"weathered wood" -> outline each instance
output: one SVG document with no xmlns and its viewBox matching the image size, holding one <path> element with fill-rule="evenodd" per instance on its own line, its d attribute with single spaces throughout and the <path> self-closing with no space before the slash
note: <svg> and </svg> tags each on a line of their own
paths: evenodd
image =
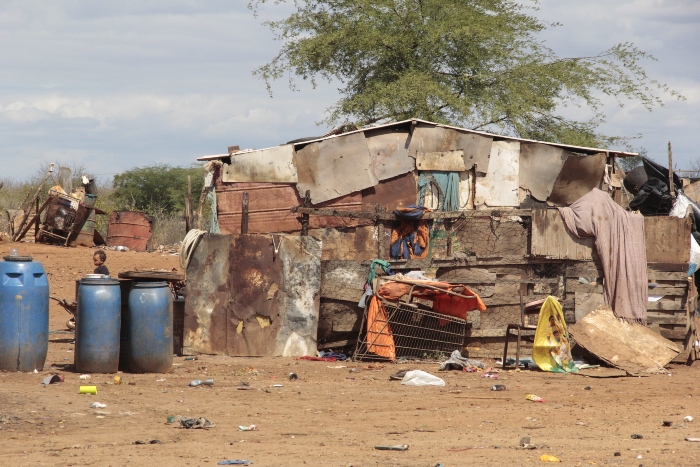
<svg viewBox="0 0 700 467">
<path fill-rule="evenodd" d="M 683 325 L 687 324 L 689 320 L 689 316 L 686 312 L 676 313 L 667 313 L 660 311 L 649 311 L 647 314 L 647 322 L 651 324 L 652 323 L 665 324 L 683 324 Z"/>
<path fill-rule="evenodd" d="M 650 282 L 655 281 L 663 280 L 686 281 L 688 277 L 687 272 L 671 272 L 659 271 L 648 269 L 647 273 Z"/>
<path fill-rule="evenodd" d="M 646 374 L 659 372 L 667 363 L 677 356 L 680 350 L 677 346 L 653 331 L 641 325 L 628 323 L 617 319 L 609 306 L 602 306 L 589 314 L 579 322 L 569 327 L 569 332 L 574 338 L 578 344 L 590 351 L 600 358 L 632 375 Z"/>
<path fill-rule="evenodd" d="M 681 340 L 679 341 L 685 340 L 690 330 L 684 329 L 680 330 L 660 329 L 660 335 L 670 340 L 676 341 Z M 684 347 L 682 342 L 675 342 L 680 347 Z"/>
<path fill-rule="evenodd" d="M 385 233 L 385 229 L 384 222 L 378 218 L 377 221 L 377 258 L 381 259 L 385 258 L 384 245 Z M 384 213 L 384 207 L 377 203 L 376 208 L 376 212 L 379 216 Z"/>
<path fill-rule="evenodd" d="M 603 285 L 596 283 L 589 283 L 587 284 L 579 282 L 578 278 L 565 278 L 565 287 L 566 293 L 603 293 Z"/>
<path fill-rule="evenodd" d="M 556 259 L 585 260 L 593 260 L 594 238 L 577 238 L 569 232 L 557 209 L 534 209 L 532 215 L 532 233 L 531 254 L 535 256 Z"/>
<path fill-rule="evenodd" d="M 649 295 L 654 296 L 685 296 L 687 293 L 687 287 L 676 287 L 670 286 L 668 287 L 664 286 L 662 287 L 656 287 L 652 289 L 649 289 Z"/>
<path fill-rule="evenodd" d="M 440 212 L 428 212 L 423 215 L 421 219 L 426 220 L 445 219 L 489 218 L 495 213 L 499 213 L 504 216 L 514 216 L 527 217 L 531 216 L 532 210 L 528 209 L 515 209 L 501 208 L 499 209 L 485 209 L 466 211 Z M 380 213 L 369 211 L 350 211 L 296 206 L 293 211 L 302 214 L 307 214 L 321 216 L 328 216 L 343 217 L 353 219 L 371 219 L 396 220 L 396 216 L 392 213 Z"/>
<path fill-rule="evenodd" d="M 242 203 L 241 230 L 241 234 L 248 234 L 249 210 L 249 193 L 245 190 L 242 195 Z"/>
<path fill-rule="evenodd" d="M 661 300 L 654 302 L 648 302 L 647 307 L 647 311 L 660 311 L 665 310 L 669 311 L 676 310 L 685 310 L 686 306 L 685 300 L 681 301 L 673 301 L 661 299 Z"/>
<path fill-rule="evenodd" d="M 656 263 L 688 264 L 690 256 L 690 235 L 692 222 L 690 218 L 679 218 L 671 216 L 661 216 L 657 217 L 644 217 L 647 261 L 651 263 Z"/>
<path fill-rule="evenodd" d="M 687 274 L 689 263 L 678 263 L 656 262 L 651 262 L 647 261 L 647 266 L 649 270 L 659 271 L 674 272 L 686 272 Z"/>
</svg>

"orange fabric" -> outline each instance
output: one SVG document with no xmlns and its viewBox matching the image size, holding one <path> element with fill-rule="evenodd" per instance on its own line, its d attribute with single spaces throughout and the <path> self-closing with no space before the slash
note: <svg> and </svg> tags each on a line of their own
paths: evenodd
<svg viewBox="0 0 700 467">
<path fill-rule="evenodd" d="M 386 310 L 377 295 L 371 297 L 368 307 L 367 330 L 367 335 L 368 351 L 380 356 L 386 357 L 393 361 L 396 359 L 396 353 L 394 341 Z"/>
<path fill-rule="evenodd" d="M 468 311 L 476 310 L 485 311 L 487 308 L 479 296 L 466 286 L 435 281 L 424 281 L 416 280 L 413 281 L 416 285 L 413 292 L 413 297 L 430 300 L 433 300 L 433 311 L 444 314 L 457 317 L 462 319 L 466 319 Z M 378 295 L 389 300 L 397 300 L 408 293 L 413 285 L 404 283 L 394 282 L 386 282 L 381 286 L 377 292 Z M 441 291 L 425 288 L 421 288 L 419 284 L 423 284 L 449 291 L 454 291 L 455 288 L 463 288 L 463 291 L 459 292 L 455 291 L 464 295 L 473 295 L 475 298 L 464 298 L 442 293 Z"/>
<path fill-rule="evenodd" d="M 398 227 L 392 229 L 390 244 L 393 244 L 400 239 L 409 235 L 416 230 L 415 242 L 423 248 L 422 253 L 414 255 L 413 248 L 409 248 L 408 252 L 410 259 L 427 258 L 429 251 L 429 244 L 430 230 L 427 221 L 420 220 L 418 221 L 405 221 L 400 223 Z M 402 259 L 404 253 L 403 249 L 406 245 L 402 245 L 398 257 Z"/>
</svg>

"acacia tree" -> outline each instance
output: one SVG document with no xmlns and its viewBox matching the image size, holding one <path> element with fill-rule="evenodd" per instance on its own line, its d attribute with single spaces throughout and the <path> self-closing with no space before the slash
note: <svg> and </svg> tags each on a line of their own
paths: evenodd
<svg viewBox="0 0 700 467">
<path fill-rule="evenodd" d="M 559 57 L 536 37 L 539 32 L 558 24 L 542 22 L 527 12 L 534 10 L 510 0 L 295 0 L 296 11 L 286 19 L 266 22 L 283 45 L 271 62 L 256 69 L 253 73 L 266 82 L 270 95 L 272 80 L 290 75 L 290 87 L 294 88 L 294 75 L 310 81 L 315 87 L 317 78 L 340 81 L 340 100 L 328 109 L 327 124 L 350 123 L 363 125 L 392 120 L 415 118 L 514 135 L 522 137 L 585 146 L 625 143 L 627 138 L 604 136 L 596 130 L 604 120 L 602 96 L 614 96 L 621 107 L 628 100 L 637 101 L 650 110 L 657 105 L 663 105 L 662 95 L 683 99 L 677 92 L 647 76 L 639 61 L 654 58 L 629 43 L 618 44 L 596 55 L 570 58 Z M 565 118 L 561 112 L 563 107 L 572 105 L 588 109 L 593 117 L 583 119 Z M 248 6 L 254 10 L 260 3 L 280 3 L 286 0 L 251 0 Z"/>
</svg>

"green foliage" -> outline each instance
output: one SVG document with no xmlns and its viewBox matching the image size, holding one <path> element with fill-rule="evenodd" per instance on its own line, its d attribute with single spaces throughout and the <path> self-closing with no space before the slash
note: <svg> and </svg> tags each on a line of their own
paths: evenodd
<svg viewBox="0 0 700 467">
<path fill-rule="evenodd" d="M 139 210 L 152 214 L 161 213 L 169 214 L 183 211 L 187 194 L 187 176 L 191 176 L 192 186 L 192 194 L 194 210 L 203 186 L 204 169 L 200 166 L 185 167 L 173 167 L 166 164 L 158 164 L 149 166 L 135 168 L 114 176 L 113 184 L 114 190 L 113 195 L 122 209 Z"/>
<path fill-rule="evenodd" d="M 254 74 L 263 79 L 271 93 L 271 81 L 288 76 L 294 89 L 293 74 L 316 85 L 317 76 L 329 81 L 336 79 L 342 82 L 341 99 L 330 108 L 326 124 L 349 122 L 362 125 L 392 120 L 415 118 L 514 135 L 527 138 L 587 146 L 600 146 L 618 143 L 627 144 L 629 138 L 611 137 L 598 133 L 597 128 L 604 120 L 602 97 L 613 96 L 621 107 L 626 99 L 638 102 L 648 109 L 663 104 L 662 95 L 685 99 L 666 85 L 649 78 L 640 64 L 643 59 L 655 59 L 630 43 L 618 44 L 596 55 L 585 57 L 560 58 L 535 36 L 558 23 L 546 24 L 527 12 L 531 9 L 509 0 L 295 0 L 296 12 L 281 21 L 266 22 L 282 43 L 281 51 L 271 62 L 255 70 Z M 567 106 L 585 107 L 592 117 L 580 121 L 564 117 L 560 112 Z M 250 0 L 250 9 L 273 0 Z"/>
</svg>

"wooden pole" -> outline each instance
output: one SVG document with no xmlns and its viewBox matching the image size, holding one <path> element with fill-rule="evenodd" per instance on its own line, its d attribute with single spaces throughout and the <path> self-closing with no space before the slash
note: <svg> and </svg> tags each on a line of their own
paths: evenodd
<svg viewBox="0 0 700 467">
<path fill-rule="evenodd" d="M 453 255 L 453 249 L 452 226 L 452 219 L 445 219 L 444 223 L 445 227 L 445 231 L 447 236 L 446 241 L 446 253 L 449 258 Z"/>
<path fill-rule="evenodd" d="M 385 227 L 384 222 L 378 215 L 377 224 L 377 230 L 378 244 L 377 259 L 384 259 L 384 251 L 385 231 Z M 376 212 L 380 214 L 384 212 L 384 208 L 380 204 L 376 204 Z"/>
<path fill-rule="evenodd" d="M 668 156 L 669 178 L 669 190 L 671 194 L 671 198 L 675 200 L 676 197 L 674 181 L 672 150 L 672 144 L 670 140 L 668 143 Z"/>
<path fill-rule="evenodd" d="M 248 234 L 249 210 L 249 193 L 245 190 L 242 195 L 241 228 L 241 234 Z"/>
<path fill-rule="evenodd" d="M 191 176 L 188 175 L 187 180 L 187 196 L 185 202 L 185 214 L 186 228 L 186 232 L 189 232 L 194 226 L 193 212 L 192 201 L 192 189 Z"/>
<path fill-rule="evenodd" d="M 303 213 L 301 217 L 301 225 L 302 223 L 301 232 L 301 236 L 308 236 L 309 224 L 309 213 Z M 310 207 L 311 205 L 310 190 L 306 190 L 305 197 L 303 205 L 305 207 Z"/>
<path fill-rule="evenodd" d="M 39 210 L 39 199 L 36 199 L 36 215 L 35 230 L 34 234 L 35 242 L 38 235 L 40 221 Z"/>
<path fill-rule="evenodd" d="M 36 191 L 34 196 L 30 202 L 29 201 L 28 207 L 25 211 L 21 223 L 16 227 L 18 232 L 24 231 L 22 237 L 25 235 L 28 228 L 25 231 L 24 227 L 28 217 L 31 211 L 31 208 L 34 203 L 39 197 L 40 193 L 44 186 L 46 182 L 53 174 L 53 170 L 54 164 L 52 163 L 50 167 L 49 171 L 44 179 L 40 184 Z M 16 234 L 12 241 L 19 241 L 20 238 L 18 234 Z"/>
</svg>

